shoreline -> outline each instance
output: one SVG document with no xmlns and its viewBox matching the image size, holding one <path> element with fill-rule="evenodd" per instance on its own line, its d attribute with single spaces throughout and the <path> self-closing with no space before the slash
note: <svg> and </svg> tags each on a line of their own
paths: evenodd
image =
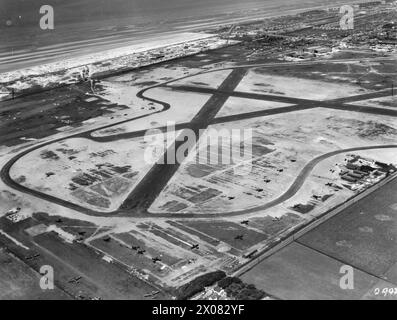
<svg viewBox="0 0 397 320">
<path fill-rule="evenodd" d="M 249 9 L 252 13 L 247 17 L 227 17 L 227 13 L 223 14 L 224 18 L 210 17 L 199 17 L 200 19 L 195 19 L 189 24 L 184 23 L 174 26 L 165 24 L 166 31 L 157 30 L 155 26 L 154 28 L 133 30 L 125 26 L 127 30 L 116 31 L 112 34 L 97 34 L 97 37 L 90 37 L 86 39 L 76 39 L 72 41 L 39 47 L 34 50 L 16 50 L 7 55 L 4 50 L 0 50 L 0 71 L 2 62 L 9 65 L 1 71 L 0 76 L 5 76 L 9 73 L 14 72 L 19 72 L 43 65 L 44 58 L 48 63 L 58 63 L 65 60 L 82 58 L 87 55 L 110 50 L 117 50 L 123 47 L 127 44 L 133 46 L 137 43 L 144 43 L 148 37 L 153 39 L 156 35 L 165 36 L 176 36 L 181 33 L 189 32 L 194 33 L 213 32 L 218 28 L 224 27 L 235 24 L 240 25 L 248 24 L 275 18 L 293 16 L 298 14 L 315 10 L 334 8 L 347 3 L 343 1 L 337 1 L 336 3 L 298 8 L 288 9 L 281 13 L 274 10 L 266 14 L 266 8 Z M 349 4 L 357 4 L 371 1 L 365 0 L 363 1 L 349 1 Z M 66 24 L 61 24 L 59 28 L 67 29 L 73 26 Z M 46 48 L 54 48 L 59 48 L 55 54 Z M 13 58 L 15 55 L 17 59 L 13 63 Z M 114 19 L 110 19 L 107 21 L 114 21 Z M 97 40 L 103 41 L 96 43 Z M 67 46 L 61 50 L 63 46 Z M 11 69 L 10 65 L 14 65 Z"/>
<path fill-rule="evenodd" d="M 153 65 L 160 63 L 194 55 L 208 51 L 218 49 L 238 43 L 237 41 L 229 41 L 221 39 L 218 35 L 199 33 L 180 33 L 180 39 L 173 38 L 172 43 L 165 42 L 161 45 L 157 41 L 105 51 L 95 55 L 87 55 L 83 58 L 69 59 L 62 62 L 53 63 L 7 73 L 0 74 L 4 80 L 0 84 L 5 90 L 0 96 L 0 101 L 6 101 L 16 97 L 44 91 L 81 82 L 81 74 L 89 65 L 89 78 L 94 79 Z M 12 91 L 14 88 L 14 97 L 12 97 Z"/>
</svg>

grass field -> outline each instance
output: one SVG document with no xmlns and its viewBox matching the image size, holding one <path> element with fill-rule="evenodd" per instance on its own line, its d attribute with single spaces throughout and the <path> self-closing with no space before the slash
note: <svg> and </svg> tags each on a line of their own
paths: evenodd
<svg viewBox="0 0 397 320">
<path fill-rule="evenodd" d="M 259 288 L 282 299 L 397 299 L 396 295 L 377 293 L 378 290 L 395 288 L 397 284 L 396 251 L 395 241 L 396 237 L 396 220 L 397 200 L 396 196 L 397 180 L 391 182 L 314 229 L 283 249 L 261 262 L 242 276 L 243 281 L 254 284 Z M 339 285 L 341 277 L 340 269 L 342 265 L 348 265 L 354 267 L 354 290 L 342 290 Z"/>
<path fill-rule="evenodd" d="M 41 276 L 26 265 L 14 256 L 8 253 L 2 248 L 0 246 L 0 300 L 61 300 L 70 299 L 70 296 L 56 288 L 53 290 L 42 290 L 40 287 L 40 280 Z"/>
</svg>

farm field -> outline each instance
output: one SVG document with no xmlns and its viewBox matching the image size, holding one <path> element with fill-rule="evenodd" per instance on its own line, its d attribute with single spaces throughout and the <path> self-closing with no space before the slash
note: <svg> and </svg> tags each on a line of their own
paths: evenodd
<svg viewBox="0 0 397 320">
<path fill-rule="evenodd" d="M 385 293 L 384 289 L 396 287 L 396 273 L 395 248 L 395 213 L 397 209 L 395 191 L 397 183 L 395 178 L 391 183 L 343 211 L 338 215 L 332 218 L 306 234 L 275 254 L 271 256 L 243 275 L 242 279 L 249 283 L 255 283 L 258 287 L 275 296 L 282 299 L 385 299 L 396 300 L 395 296 Z M 340 277 L 339 269 L 343 265 L 348 265 L 354 267 L 355 285 L 354 290 L 342 290 L 338 285 Z"/>
</svg>

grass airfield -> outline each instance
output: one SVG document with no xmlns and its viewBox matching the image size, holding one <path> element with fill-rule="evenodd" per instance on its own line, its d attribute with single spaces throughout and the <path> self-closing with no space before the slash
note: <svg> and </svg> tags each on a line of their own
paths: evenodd
<svg viewBox="0 0 397 320">
<path fill-rule="evenodd" d="M 248 64 L 228 62 L 233 55 L 232 47 L 101 80 L 93 92 L 81 85 L 74 88 L 88 105 L 86 111 L 106 106 L 106 112 L 82 122 L 67 116 L 39 133 L 12 135 L 8 133 L 3 139 L 0 160 L 3 169 L 0 195 L 2 212 L 21 206 L 21 222 L 11 223 L 7 217 L 1 217 L 1 225 L 14 240 L 14 251 L 22 256 L 29 255 L 22 246 L 56 255 L 76 249 L 76 255 L 68 263 L 70 268 L 90 278 L 90 273 L 83 265 L 101 259 L 101 268 L 118 273 L 117 279 L 123 279 L 123 271 L 140 280 L 140 299 L 160 288 L 168 298 L 172 295 L 172 290 L 200 275 L 214 270 L 222 270 L 231 275 L 249 262 L 254 254 L 266 250 L 329 211 L 385 178 L 385 175 L 366 177 L 354 183 L 341 179 L 341 173 L 355 156 L 367 161 L 397 164 L 397 113 L 387 83 L 379 86 L 390 71 L 384 65 L 392 65 L 390 57 L 375 57 L 381 61 L 341 59 L 301 64 L 278 65 L 270 60 Z M 166 186 L 159 192 L 145 188 L 145 181 L 156 161 L 147 164 L 142 157 L 146 147 L 143 137 L 148 129 L 164 129 L 168 121 L 176 121 L 177 133 L 188 127 L 203 108 L 218 111 L 204 123 L 207 129 L 253 129 L 252 171 L 245 175 L 236 175 L 233 170 L 243 164 L 211 165 L 198 165 L 194 156 L 181 164 L 169 180 L 160 181 Z M 135 207 L 122 207 L 137 188 L 149 193 L 153 199 Z M 100 294 L 95 278 L 85 287 L 86 295 Z M 111 279 L 106 279 L 121 295 L 128 296 L 132 288 L 120 287 Z M 15 110 L 15 121 L 24 128 L 17 112 L 24 106 L 7 104 L 11 111 Z M 30 237 L 20 232 L 27 229 L 26 221 L 36 230 Z M 39 95 L 30 102 L 37 105 L 47 98 Z M 61 229 L 75 241 L 68 244 Z M 238 76 L 242 78 L 231 86 L 229 82 Z M 85 250 L 96 252 L 97 256 L 84 254 Z M 219 104 L 214 97 L 221 96 L 223 102 Z M 367 73 L 369 63 L 374 71 Z M 69 288 L 73 294 L 77 289 Z"/>
</svg>

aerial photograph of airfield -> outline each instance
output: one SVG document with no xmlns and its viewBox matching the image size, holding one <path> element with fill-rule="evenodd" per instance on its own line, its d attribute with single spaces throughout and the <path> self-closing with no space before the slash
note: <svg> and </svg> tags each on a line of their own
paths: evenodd
<svg viewBox="0 0 397 320">
<path fill-rule="evenodd" d="M 0 299 L 123 299 L 264 300 L 315 299 L 397 299 L 397 1 L 386 0 L 351 3 L 354 13 L 354 28 L 341 28 L 341 5 L 334 4 L 263 18 L 258 10 L 247 19 L 198 25 L 192 30 L 180 30 L 151 40 L 53 61 L 47 51 L 49 62 L 29 63 L 29 52 L 0 60 Z M 189 131 L 196 142 L 183 161 L 170 163 L 162 161 L 173 155 Z M 251 131 L 251 136 L 219 146 L 218 132 Z M 354 289 L 340 287 L 341 266 L 350 266 L 354 271 Z M 42 266 L 52 266 L 54 273 L 54 289 L 41 289 Z M 241 155 L 228 162 L 212 162 L 202 156 L 231 154 L 236 148 Z M 152 140 L 161 141 L 162 149 L 146 157 Z"/>
</svg>

